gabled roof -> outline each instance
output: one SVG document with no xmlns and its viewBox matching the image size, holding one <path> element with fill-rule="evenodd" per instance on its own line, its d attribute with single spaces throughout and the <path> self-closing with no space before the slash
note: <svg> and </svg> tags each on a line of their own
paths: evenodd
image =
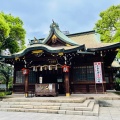
<svg viewBox="0 0 120 120">
<path fill-rule="evenodd" d="M 79 44 L 69 38 L 60 31 L 58 24 L 53 21 L 53 22 L 50 27 L 50 31 L 48 36 L 42 41 L 42 44 L 46 44 L 52 36 L 53 34 L 57 37 L 62 41 L 71 45 L 79 45 Z"/>
</svg>

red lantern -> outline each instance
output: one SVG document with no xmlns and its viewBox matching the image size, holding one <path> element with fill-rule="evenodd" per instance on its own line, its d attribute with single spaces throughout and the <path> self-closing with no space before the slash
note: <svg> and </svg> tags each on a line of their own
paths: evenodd
<svg viewBox="0 0 120 120">
<path fill-rule="evenodd" d="M 29 74 L 29 69 L 24 68 L 23 67 L 22 72 L 24 75 Z"/>
<path fill-rule="evenodd" d="M 61 67 L 63 68 L 63 72 L 69 72 L 69 70 L 70 66 L 64 65 Z"/>
</svg>

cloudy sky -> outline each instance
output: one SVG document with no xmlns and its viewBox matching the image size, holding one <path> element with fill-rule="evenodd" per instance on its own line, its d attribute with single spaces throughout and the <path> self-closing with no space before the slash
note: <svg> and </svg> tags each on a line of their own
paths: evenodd
<svg viewBox="0 0 120 120">
<path fill-rule="evenodd" d="M 2 11 L 7 14 L 10 13 L 14 16 L 17 16 L 21 18 L 24 23 L 24 27 L 27 33 L 26 36 L 26 43 L 28 43 L 28 39 L 32 39 L 35 37 L 39 39 L 44 37 L 48 34 L 49 30 L 49 27 L 52 22 L 52 19 L 59 24 L 60 30 L 63 31 L 68 31 L 71 33 L 76 33 L 80 32 L 89 31 L 93 29 L 95 24 L 99 18 L 99 13 L 104 10 L 105 10 L 111 6 L 114 5 L 120 4 L 120 0 L 0 0 L 0 11 Z"/>
</svg>

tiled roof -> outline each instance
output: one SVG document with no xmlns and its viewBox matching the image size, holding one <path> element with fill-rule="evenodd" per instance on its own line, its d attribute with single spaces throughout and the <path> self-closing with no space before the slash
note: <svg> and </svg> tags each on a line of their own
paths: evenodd
<svg viewBox="0 0 120 120">
<path fill-rule="evenodd" d="M 81 44 L 85 44 L 85 47 L 88 49 L 94 48 L 98 48 L 110 46 L 115 44 L 117 43 L 102 43 L 100 42 L 98 34 L 92 31 L 87 33 L 81 34 L 77 34 L 69 35 L 68 37 L 75 41 L 76 42 L 81 45 Z"/>
<path fill-rule="evenodd" d="M 0 56 L 6 58 L 11 58 L 24 56 L 27 52 L 36 50 L 40 50 L 41 49 L 51 53 L 57 53 L 62 52 L 66 53 L 79 50 L 84 49 L 85 46 L 84 45 L 74 46 L 67 46 L 53 47 L 47 45 L 41 44 L 34 44 L 27 47 L 27 48 L 17 53 L 11 54 L 13 55 L 4 55 L 4 54 Z"/>
</svg>

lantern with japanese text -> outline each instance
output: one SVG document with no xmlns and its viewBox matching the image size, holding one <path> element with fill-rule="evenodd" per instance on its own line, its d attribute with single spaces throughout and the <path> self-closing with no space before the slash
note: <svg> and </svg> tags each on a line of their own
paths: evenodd
<svg viewBox="0 0 120 120">
<path fill-rule="evenodd" d="M 29 69 L 23 68 L 22 71 L 23 75 L 25 75 L 29 74 Z"/>
<path fill-rule="evenodd" d="M 63 72 L 69 72 L 69 70 L 70 66 L 64 65 L 62 66 Z"/>
</svg>

